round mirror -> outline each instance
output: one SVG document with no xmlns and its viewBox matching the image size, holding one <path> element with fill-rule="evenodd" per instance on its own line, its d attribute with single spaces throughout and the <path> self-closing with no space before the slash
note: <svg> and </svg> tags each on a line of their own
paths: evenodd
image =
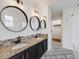
<svg viewBox="0 0 79 59">
<path fill-rule="evenodd" d="M 26 15 L 24 11 L 19 8 L 15 6 L 8 6 L 4 8 L 3 8 L 0 14 L 0 18 L 1 22 L 5 28 L 13 32 L 18 32 L 22 31 L 27 27 L 28 21 L 27 15 Z"/>
<path fill-rule="evenodd" d="M 31 29 L 35 31 L 39 30 L 40 26 L 40 21 L 38 17 L 36 16 L 32 16 L 30 20 L 30 25 Z"/>
<path fill-rule="evenodd" d="M 46 28 L 46 24 L 45 20 L 41 20 L 41 28 Z"/>
</svg>

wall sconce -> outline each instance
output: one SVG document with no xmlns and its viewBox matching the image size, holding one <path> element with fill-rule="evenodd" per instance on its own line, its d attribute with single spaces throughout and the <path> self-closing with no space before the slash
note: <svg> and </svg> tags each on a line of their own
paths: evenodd
<svg viewBox="0 0 79 59">
<path fill-rule="evenodd" d="M 45 16 L 41 17 L 41 20 L 46 20 L 47 18 L 48 17 Z"/>
<path fill-rule="evenodd" d="M 19 0 L 16 0 L 17 3 L 23 5 L 23 1 Z"/>
<path fill-rule="evenodd" d="M 39 13 L 36 9 L 34 12 L 38 14 L 39 14 Z"/>
<path fill-rule="evenodd" d="M 48 17 L 44 16 L 43 15 L 44 19 L 48 19 L 46 18 Z"/>
<path fill-rule="evenodd" d="M 39 12 L 36 10 L 34 10 L 32 14 L 32 16 L 39 16 Z"/>
</svg>

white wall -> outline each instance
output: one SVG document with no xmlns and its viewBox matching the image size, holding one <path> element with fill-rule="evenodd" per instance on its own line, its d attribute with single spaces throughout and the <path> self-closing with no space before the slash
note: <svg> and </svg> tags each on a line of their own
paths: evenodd
<svg viewBox="0 0 79 59">
<path fill-rule="evenodd" d="M 71 16 L 73 12 L 73 9 L 76 7 L 73 6 L 72 8 L 64 9 L 63 14 L 63 37 L 62 35 L 63 43 L 63 47 L 69 49 L 75 50 L 78 51 L 79 49 L 79 43 L 78 45 L 79 41 L 79 8 L 76 10 L 75 11 L 74 16 Z"/>
<path fill-rule="evenodd" d="M 52 19 L 51 21 L 52 17 L 51 14 L 52 10 L 50 5 L 48 8 L 48 15 L 47 26 L 48 38 L 48 50 L 49 52 L 52 47 Z"/>
<path fill-rule="evenodd" d="M 44 30 L 40 29 L 39 31 L 35 31 L 37 32 L 31 30 L 29 26 L 29 23 L 26 29 L 24 31 L 16 33 L 14 32 L 8 31 L 1 23 L 0 21 L 0 40 L 4 40 L 12 38 L 14 38 L 20 35 L 21 36 L 26 36 L 37 33 L 47 33 L 45 28 Z M 21 6 L 14 2 L 16 0 L 4 0 L 0 1 L 0 12 L 2 9 L 3 8 L 6 6 L 13 5 L 18 7 L 22 9 L 23 11 L 24 9 L 24 11 L 27 15 L 27 16 L 29 20 L 32 15 L 32 11 L 33 13 L 34 6 L 32 6 L 32 2 L 34 1 L 30 0 L 23 0 L 24 3 L 23 6 Z M 47 13 L 48 13 L 46 9 L 46 15 L 44 14 L 42 15 L 42 14 L 39 14 L 39 17 L 41 17 L 41 15 L 44 16 L 47 16 Z M 42 13 L 42 10 L 39 10 L 39 13 Z M 34 8 L 38 10 L 39 6 L 38 8 Z M 44 11 L 44 10 L 43 9 L 43 11 Z"/>
<path fill-rule="evenodd" d="M 63 28 L 62 26 L 63 30 L 63 35 L 62 33 L 63 37 L 62 35 L 63 44 L 63 48 L 64 47 L 68 49 L 71 49 L 72 47 L 72 26 L 71 19 L 66 19 L 68 20 L 63 19 Z"/>
</svg>

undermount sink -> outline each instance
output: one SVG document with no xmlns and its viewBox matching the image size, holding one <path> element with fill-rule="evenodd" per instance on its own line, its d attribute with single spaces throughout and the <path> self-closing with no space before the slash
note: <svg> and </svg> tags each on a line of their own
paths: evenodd
<svg viewBox="0 0 79 59">
<path fill-rule="evenodd" d="M 12 50 L 14 50 L 22 48 L 28 45 L 24 43 L 20 43 L 20 44 L 15 45 L 17 46 L 12 47 Z"/>
</svg>

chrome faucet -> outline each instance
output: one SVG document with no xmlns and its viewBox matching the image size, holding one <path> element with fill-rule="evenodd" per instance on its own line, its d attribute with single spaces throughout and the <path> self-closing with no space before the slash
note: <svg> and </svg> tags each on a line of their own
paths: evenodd
<svg viewBox="0 0 79 59">
<path fill-rule="evenodd" d="M 16 39 L 18 40 L 14 42 L 16 43 L 14 44 L 16 44 L 21 42 L 21 38 L 23 37 L 18 36 Z"/>
</svg>

